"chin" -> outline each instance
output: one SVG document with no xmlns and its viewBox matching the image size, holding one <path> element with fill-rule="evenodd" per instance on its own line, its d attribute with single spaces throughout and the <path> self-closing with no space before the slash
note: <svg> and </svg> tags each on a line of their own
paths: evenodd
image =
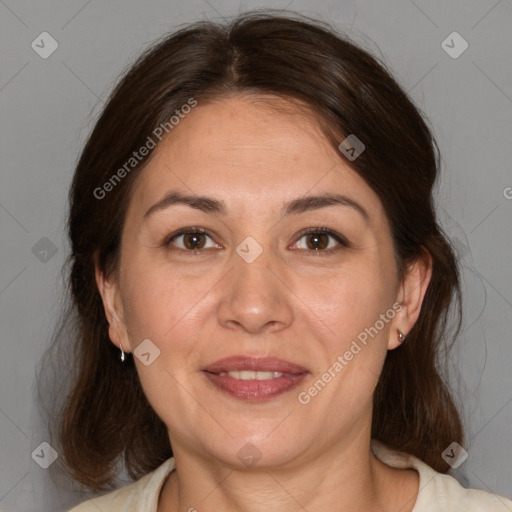
<svg viewBox="0 0 512 512">
<path fill-rule="evenodd" d="M 297 437 L 288 432 L 278 432 L 275 425 L 279 422 L 263 422 L 257 430 L 252 426 L 241 423 L 234 428 L 229 429 L 232 433 L 236 432 L 236 436 L 230 437 L 225 431 L 220 439 L 211 437 L 205 440 L 205 449 L 211 457 L 227 465 L 240 469 L 265 468 L 269 469 L 282 467 L 288 465 L 305 451 L 301 449 L 301 444 L 312 445 L 304 440 L 300 443 L 296 442 Z"/>
</svg>

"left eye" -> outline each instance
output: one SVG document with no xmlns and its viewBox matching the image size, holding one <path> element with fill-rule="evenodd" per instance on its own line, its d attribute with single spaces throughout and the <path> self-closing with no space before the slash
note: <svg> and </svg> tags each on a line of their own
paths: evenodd
<svg viewBox="0 0 512 512">
<path fill-rule="evenodd" d="M 336 245 L 340 245 L 348 247 L 348 242 L 340 235 L 330 230 L 322 228 L 313 228 L 303 233 L 299 240 L 305 240 L 305 247 L 299 247 L 299 249 L 304 249 L 308 250 L 325 252 L 326 250 L 335 249 Z M 330 240 L 334 240 L 334 243 L 330 243 Z"/>
<path fill-rule="evenodd" d="M 341 247 L 350 247 L 349 242 L 341 235 L 326 228 L 309 228 L 301 233 L 299 238 L 295 245 L 299 245 L 298 249 L 313 252 L 328 252 L 335 251 Z M 204 249 L 221 248 L 202 228 L 185 228 L 168 237 L 165 242 L 165 246 L 172 245 L 183 251 L 200 251 Z M 300 241 L 305 240 L 305 246 L 300 247 Z M 181 239 L 181 243 L 176 242 Z M 207 244 L 210 239 L 210 245 Z"/>
</svg>

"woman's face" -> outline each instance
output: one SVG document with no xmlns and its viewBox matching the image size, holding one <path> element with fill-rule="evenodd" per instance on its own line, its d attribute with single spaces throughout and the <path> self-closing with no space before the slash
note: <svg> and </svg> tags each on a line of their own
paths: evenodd
<svg viewBox="0 0 512 512">
<path fill-rule="evenodd" d="M 161 142 L 137 182 L 128 210 L 122 238 L 119 280 L 99 283 L 109 319 L 115 310 L 118 324 L 111 323 L 110 335 L 116 346 L 120 340 L 126 353 L 135 351 L 134 359 L 146 396 L 167 427 L 175 453 L 186 451 L 233 464 L 279 465 L 308 460 L 338 443 L 352 442 L 356 437 L 369 435 L 373 394 L 387 350 L 398 346 L 396 328 L 408 333 L 420 309 L 408 306 L 407 289 L 398 282 L 390 229 L 379 197 L 328 143 L 315 123 L 297 111 L 277 111 L 256 98 L 235 97 L 197 106 Z M 163 201 L 168 195 L 202 197 L 192 202 Z M 313 198 L 344 195 L 345 202 Z M 410 296 L 421 304 L 424 287 Z M 177 233 L 191 227 L 192 234 Z"/>
</svg>

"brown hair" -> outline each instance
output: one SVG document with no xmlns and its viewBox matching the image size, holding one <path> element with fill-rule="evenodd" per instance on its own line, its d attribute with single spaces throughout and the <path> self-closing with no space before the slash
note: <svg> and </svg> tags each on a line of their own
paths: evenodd
<svg viewBox="0 0 512 512">
<path fill-rule="evenodd" d="M 57 337 L 63 339 L 65 323 L 72 328 L 73 340 L 69 362 L 70 389 L 55 424 L 50 426 L 63 469 L 76 481 L 95 491 L 116 487 L 117 463 L 123 462 L 130 477 L 136 479 L 159 466 L 172 452 L 165 425 L 146 400 L 131 356 L 123 364 L 108 336 L 108 326 L 94 274 L 95 257 L 105 275 L 116 271 L 125 214 L 135 179 L 144 168 L 151 153 L 113 187 L 106 199 L 98 199 L 94 192 L 112 177 L 148 139 L 152 132 L 192 98 L 200 102 L 233 94 L 274 95 L 306 105 L 335 149 L 348 134 L 355 134 L 365 145 L 365 151 L 350 165 L 379 196 L 390 222 L 400 278 L 405 276 L 409 264 L 422 256 L 425 249 L 433 256 L 433 274 L 417 321 L 401 348 L 388 352 L 375 393 L 371 437 L 418 457 L 440 472 L 449 469 L 440 454 L 453 440 L 463 444 L 463 430 L 459 414 L 439 371 L 441 348 L 450 348 L 447 323 L 454 296 L 458 305 L 458 321 L 452 343 L 460 331 L 462 314 L 458 266 L 452 249 L 436 219 L 432 194 L 439 168 L 438 147 L 422 115 L 395 80 L 382 61 L 320 21 L 298 16 L 264 12 L 245 13 L 226 25 L 203 21 L 188 25 L 150 47 L 124 75 L 112 93 L 83 150 L 75 172 L 69 196 L 68 236 L 71 243 L 69 289 L 71 299 L 58 328 Z"/>
</svg>

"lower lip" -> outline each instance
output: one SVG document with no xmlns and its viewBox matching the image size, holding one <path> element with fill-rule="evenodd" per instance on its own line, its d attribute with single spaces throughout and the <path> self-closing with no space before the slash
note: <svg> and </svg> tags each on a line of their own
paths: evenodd
<svg viewBox="0 0 512 512">
<path fill-rule="evenodd" d="M 226 375 L 223 376 L 209 372 L 203 371 L 207 378 L 219 389 L 238 399 L 255 402 L 275 397 L 293 389 L 305 378 L 306 373 L 297 374 L 297 375 L 282 376 L 277 378 L 266 380 L 243 380 L 235 379 Z"/>
</svg>

